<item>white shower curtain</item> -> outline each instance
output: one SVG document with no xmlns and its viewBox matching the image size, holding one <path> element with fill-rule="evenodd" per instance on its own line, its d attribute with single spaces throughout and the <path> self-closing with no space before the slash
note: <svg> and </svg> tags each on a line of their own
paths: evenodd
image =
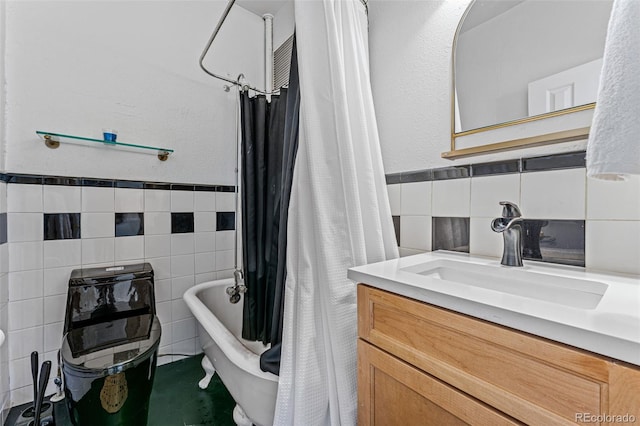
<svg viewBox="0 0 640 426">
<path fill-rule="evenodd" d="M 284 326 L 279 386 L 274 425 L 352 425 L 356 423 L 357 405 L 356 387 L 357 381 L 356 346 L 356 285 L 347 278 L 347 269 L 353 266 L 395 258 L 398 254 L 387 195 L 369 77 L 367 22 L 364 6 L 359 0 L 295 0 L 295 16 L 301 99 L 299 143 L 289 210 Z"/>
</svg>

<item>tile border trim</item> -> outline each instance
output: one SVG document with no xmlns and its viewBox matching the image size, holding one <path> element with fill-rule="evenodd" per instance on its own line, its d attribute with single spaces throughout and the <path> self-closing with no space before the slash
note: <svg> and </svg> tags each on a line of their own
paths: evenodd
<svg viewBox="0 0 640 426">
<path fill-rule="evenodd" d="M 0 173 L 0 180 L 9 184 L 61 185 L 66 186 L 108 187 L 123 188 L 147 189 L 168 190 L 197 191 L 220 192 L 234 192 L 236 188 L 232 185 L 216 185 L 194 184 L 163 182 L 155 182 L 139 181 L 116 179 L 108 179 L 77 177 L 42 175 L 23 174 L 15 173 Z"/>
<path fill-rule="evenodd" d="M 546 171 L 579 168 L 584 168 L 586 164 L 586 150 L 573 152 L 506 160 L 430 169 L 418 170 L 387 174 L 385 175 L 387 185 L 405 183 L 444 180 L 473 177 L 490 176 L 495 175 Z"/>
</svg>

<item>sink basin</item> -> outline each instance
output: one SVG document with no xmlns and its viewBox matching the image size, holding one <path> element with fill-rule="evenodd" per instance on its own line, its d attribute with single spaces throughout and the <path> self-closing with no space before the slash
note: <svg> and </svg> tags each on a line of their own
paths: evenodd
<svg viewBox="0 0 640 426">
<path fill-rule="evenodd" d="M 444 284 L 463 285 L 549 302 L 575 308 L 588 309 L 595 309 L 608 288 L 607 284 L 597 281 L 574 278 L 538 272 L 527 267 L 523 268 L 504 267 L 499 265 L 486 265 L 450 260 L 434 260 L 401 269 L 402 271 L 421 275 L 440 281 Z"/>
</svg>

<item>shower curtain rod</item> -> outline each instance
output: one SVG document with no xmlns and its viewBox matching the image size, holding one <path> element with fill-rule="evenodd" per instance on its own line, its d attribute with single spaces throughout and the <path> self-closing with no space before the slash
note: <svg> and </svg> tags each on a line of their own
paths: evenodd
<svg viewBox="0 0 640 426">
<path fill-rule="evenodd" d="M 221 28 L 236 0 L 229 0 L 227 5 L 220 18 L 199 59 L 199 65 L 204 72 L 213 77 L 238 86 L 243 90 L 249 89 L 265 95 L 275 94 L 279 92 L 279 88 L 269 92 L 254 87 L 247 84 L 240 84 L 240 77 L 236 80 L 232 80 L 208 70 L 203 63 L 205 57 L 209 51 L 213 42 Z M 368 16 L 368 0 L 359 0 L 363 5 L 365 9 L 365 12 Z M 243 74 L 239 75 L 243 77 Z"/>
</svg>

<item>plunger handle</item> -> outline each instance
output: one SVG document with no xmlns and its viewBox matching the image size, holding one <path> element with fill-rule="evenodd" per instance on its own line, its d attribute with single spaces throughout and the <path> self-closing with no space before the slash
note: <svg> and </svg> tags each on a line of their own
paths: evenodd
<svg viewBox="0 0 640 426">
<path fill-rule="evenodd" d="M 51 367 L 51 361 L 45 361 L 42 366 L 40 372 L 38 391 L 37 399 L 35 409 L 35 413 L 34 426 L 40 426 L 41 409 L 46 388 L 50 373 Z"/>
<path fill-rule="evenodd" d="M 39 358 L 38 353 L 39 352 L 35 351 L 31 353 L 31 369 L 33 381 L 33 396 L 34 396 L 33 400 L 34 410 L 35 408 L 38 392 L 38 378 Z"/>
</svg>

